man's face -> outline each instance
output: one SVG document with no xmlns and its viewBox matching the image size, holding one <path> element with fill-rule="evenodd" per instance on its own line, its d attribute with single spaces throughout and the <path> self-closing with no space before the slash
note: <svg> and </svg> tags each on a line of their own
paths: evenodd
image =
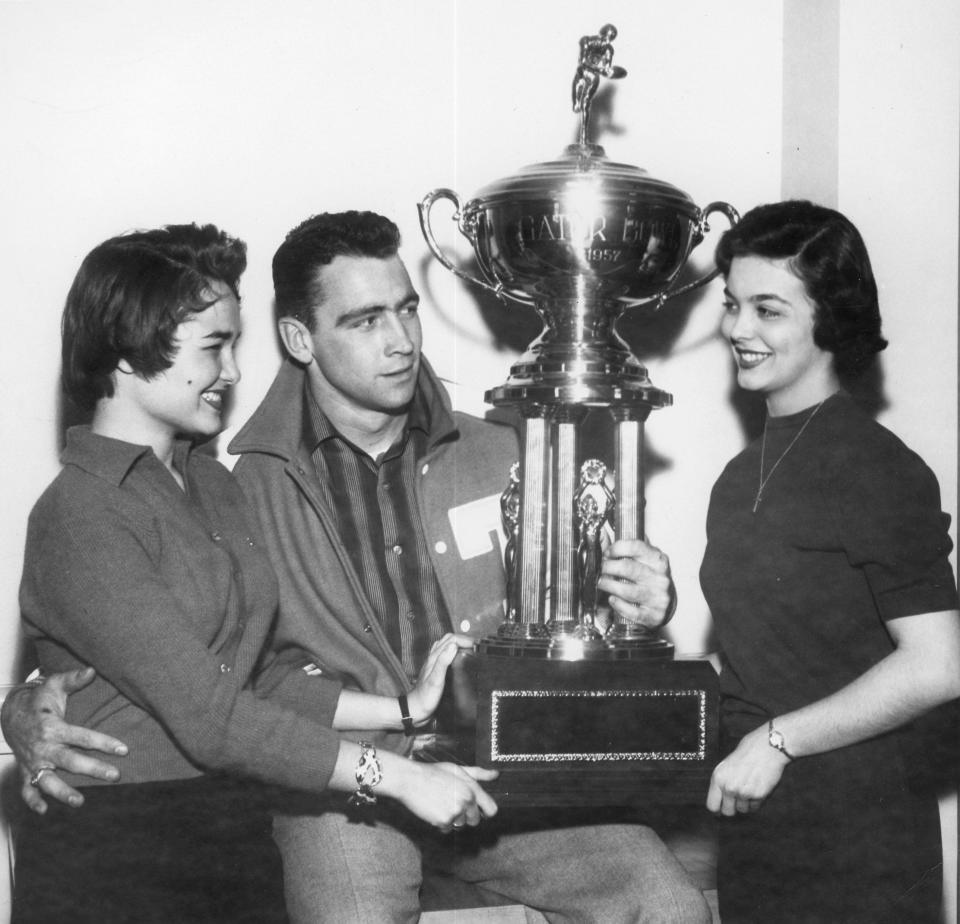
<svg viewBox="0 0 960 924">
<path fill-rule="evenodd" d="M 394 415 L 405 413 L 414 394 L 419 370 L 422 335 L 418 313 L 419 299 L 402 261 L 396 256 L 385 258 L 339 256 L 317 271 L 320 297 L 314 308 L 314 329 L 312 336 L 314 360 L 307 368 L 312 390 L 325 413 L 337 415 L 348 414 L 359 422 L 369 414 Z"/>
</svg>

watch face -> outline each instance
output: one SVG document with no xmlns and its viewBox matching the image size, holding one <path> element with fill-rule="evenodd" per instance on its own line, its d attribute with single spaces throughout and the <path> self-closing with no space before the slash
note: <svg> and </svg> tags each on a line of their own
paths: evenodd
<svg viewBox="0 0 960 924">
<path fill-rule="evenodd" d="M 769 741 L 772 746 L 778 749 L 782 748 L 784 745 L 784 739 L 782 734 L 776 730 L 771 730 L 769 733 Z"/>
</svg>

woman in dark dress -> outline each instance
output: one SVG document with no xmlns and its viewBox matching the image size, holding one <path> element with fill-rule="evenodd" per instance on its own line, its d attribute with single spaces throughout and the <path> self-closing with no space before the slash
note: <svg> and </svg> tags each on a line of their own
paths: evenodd
<svg viewBox="0 0 960 924">
<path fill-rule="evenodd" d="M 723 923 L 939 922 L 942 858 L 937 800 L 928 778 L 936 741 L 920 732 L 937 707 L 960 696 L 960 628 L 955 581 L 948 559 L 951 546 L 936 479 L 921 459 L 856 405 L 843 387 L 866 370 L 883 347 L 876 286 L 863 240 L 844 215 L 810 203 L 795 201 L 757 207 L 723 237 L 716 256 L 727 285 L 722 334 L 732 348 L 740 387 L 764 395 L 767 413 L 763 435 L 729 463 L 712 490 L 701 579 L 722 649 L 721 724 L 724 758 L 714 771 L 706 805 L 720 815 L 719 901 Z M 943 724 L 940 735 L 957 736 L 956 724 Z"/>
</svg>

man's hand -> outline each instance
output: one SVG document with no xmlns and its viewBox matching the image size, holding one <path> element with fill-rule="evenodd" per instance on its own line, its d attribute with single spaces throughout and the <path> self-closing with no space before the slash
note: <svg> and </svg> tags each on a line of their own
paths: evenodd
<svg viewBox="0 0 960 924">
<path fill-rule="evenodd" d="M 417 684 L 408 696 L 410 715 L 415 725 L 421 725 L 427 722 L 436 710 L 443 692 L 447 671 L 460 650 L 471 650 L 474 646 L 474 639 L 464 634 L 447 633 L 433 644 L 424 665 L 420 671 Z"/>
<path fill-rule="evenodd" d="M 26 685 L 11 692 L 4 702 L 0 716 L 4 735 L 18 761 L 21 777 L 21 795 L 25 803 L 35 812 L 42 814 L 47 810 L 45 795 L 75 807 L 83 805 L 83 796 L 57 776 L 55 771 L 59 769 L 110 782 L 119 780 L 119 770 L 113 765 L 75 749 L 122 756 L 127 754 L 127 746 L 115 738 L 81 727 L 67 724 L 64 720 L 68 695 L 88 685 L 96 677 L 92 667 L 53 675 L 40 684 Z"/>
<path fill-rule="evenodd" d="M 727 816 L 756 811 L 778 784 L 790 759 L 768 743 L 767 725 L 763 725 L 746 735 L 734 751 L 713 770 L 706 805 L 709 811 Z"/>
<path fill-rule="evenodd" d="M 654 629 L 666 623 L 673 614 L 677 602 L 667 555 L 642 540 L 616 540 L 605 550 L 598 589 L 608 593 L 610 606 L 620 617 L 631 623 Z"/>
</svg>

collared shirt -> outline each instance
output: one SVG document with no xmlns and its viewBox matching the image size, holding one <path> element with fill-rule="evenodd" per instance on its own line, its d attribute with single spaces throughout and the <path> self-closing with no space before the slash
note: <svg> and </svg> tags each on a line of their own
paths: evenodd
<svg viewBox="0 0 960 924">
<path fill-rule="evenodd" d="M 376 461 L 337 432 L 307 387 L 304 405 L 304 434 L 316 471 L 337 521 L 338 532 L 373 606 L 380 625 L 411 682 L 415 681 L 432 643 L 450 629 L 450 620 L 430 557 L 414 487 L 418 463 L 427 450 L 432 422 L 426 401 L 418 388 L 402 435 Z"/>
</svg>

